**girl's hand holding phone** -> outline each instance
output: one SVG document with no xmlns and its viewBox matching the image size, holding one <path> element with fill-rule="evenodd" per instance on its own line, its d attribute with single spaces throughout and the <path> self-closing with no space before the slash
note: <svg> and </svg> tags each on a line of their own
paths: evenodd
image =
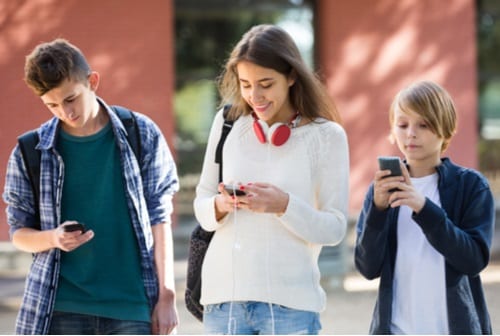
<svg viewBox="0 0 500 336">
<path fill-rule="evenodd" d="M 258 183 L 250 183 L 245 186 L 246 196 L 239 199 L 238 208 L 245 209 L 255 212 L 268 213 L 274 213 L 281 215 L 285 212 L 289 201 L 289 195 L 278 187 L 268 183 L 256 182 Z"/>
<path fill-rule="evenodd" d="M 218 188 L 219 194 L 215 196 L 215 201 L 216 219 L 219 220 L 223 218 L 226 214 L 234 211 L 238 206 L 241 197 L 245 197 L 244 187 L 239 184 L 229 185 L 230 184 L 219 183 Z"/>
</svg>

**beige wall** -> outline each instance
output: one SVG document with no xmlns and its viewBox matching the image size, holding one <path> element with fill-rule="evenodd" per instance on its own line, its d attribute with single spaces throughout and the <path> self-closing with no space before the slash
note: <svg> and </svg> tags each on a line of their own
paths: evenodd
<svg viewBox="0 0 500 336">
<path fill-rule="evenodd" d="M 359 213 L 364 195 L 376 169 L 376 156 L 382 155 L 400 154 L 395 145 L 391 145 L 388 140 L 388 107 L 397 91 L 413 81 L 424 79 L 434 80 L 445 87 L 454 98 L 459 113 L 459 129 L 447 153 L 457 162 L 474 168 L 478 166 L 477 149 L 478 130 L 477 113 L 475 15 L 475 2 L 471 0 L 437 1 L 433 0 L 361 0 L 339 1 L 319 0 L 316 21 L 318 35 L 316 41 L 319 53 L 319 63 L 330 92 L 335 99 L 344 121 L 349 140 L 351 160 L 350 202 L 351 216 Z"/>
<path fill-rule="evenodd" d="M 172 106 L 174 79 L 173 0 L 149 0 L 145 1 L 127 0 L 25 0 L 0 0 L 0 103 L 0 170 L 1 190 L 3 189 L 7 159 L 16 142 L 16 137 L 23 132 L 36 127 L 51 116 L 48 111 L 22 82 L 24 58 L 39 42 L 52 40 L 57 37 L 63 37 L 80 47 L 87 57 L 92 67 L 101 74 L 101 83 L 97 93 L 109 103 L 123 105 L 151 116 L 160 126 L 168 140 L 172 144 L 174 125 Z M 0 215 L 0 240 L 6 239 L 8 230 L 4 215 Z M 1 210 L 5 209 L 2 201 Z"/>
</svg>

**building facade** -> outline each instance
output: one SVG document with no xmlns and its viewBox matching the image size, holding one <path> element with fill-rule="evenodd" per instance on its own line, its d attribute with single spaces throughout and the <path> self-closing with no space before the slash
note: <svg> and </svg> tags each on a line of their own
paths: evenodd
<svg viewBox="0 0 500 336">
<path fill-rule="evenodd" d="M 342 0 L 338 1 L 316 0 L 314 4 L 314 18 L 317 67 L 340 111 L 349 138 L 351 165 L 350 196 L 350 211 L 352 216 L 357 216 L 365 193 L 377 166 L 376 156 L 381 155 L 399 154 L 397 148 L 388 141 L 388 108 L 393 97 L 399 89 L 413 81 L 423 79 L 433 80 L 444 86 L 455 99 L 459 115 L 459 130 L 447 153 L 459 163 L 472 167 L 478 166 L 477 78 L 475 24 L 475 2 L 471 0 L 457 0 L 450 2 L 427 0 Z M 109 103 L 123 105 L 151 116 L 159 125 L 170 144 L 174 145 L 175 123 L 173 109 L 175 70 L 174 58 L 175 40 L 174 24 L 175 6 L 173 0 L 150 0 L 143 2 L 132 0 L 32 0 L 28 1 L 0 0 L 0 72 L 2 76 L 0 95 L 0 175 L 2 190 L 7 161 L 18 135 L 41 124 L 51 116 L 48 111 L 23 83 L 23 69 L 25 57 L 38 43 L 60 37 L 66 38 L 81 48 L 93 68 L 101 74 L 101 83 L 97 93 Z M 0 216 L 0 240 L 8 240 L 8 229 L 4 216 Z"/>
</svg>

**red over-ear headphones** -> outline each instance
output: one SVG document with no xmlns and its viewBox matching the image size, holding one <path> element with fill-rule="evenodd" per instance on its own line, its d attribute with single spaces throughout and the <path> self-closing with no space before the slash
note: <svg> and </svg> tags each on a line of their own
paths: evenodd
<svg viewBox="0 0 500 336">
<path fill-rule="evenodd" d="M 276 146 L 281 146 L 287 141 L 290 136 L 291 132 L 291 128 L 296 126 L 296 122 L 294 123 L 299 115 L 297 112 L 288 123 L 276 123 L 269 127 L 267 123 L 263 121 L 258 119 L 257 115 L 253 111 L 252 115 L 254 119 L 253 126 L 254 131 L 259 141 L 264 144 L 268 141 L 272 144 Z"/>
</svg>

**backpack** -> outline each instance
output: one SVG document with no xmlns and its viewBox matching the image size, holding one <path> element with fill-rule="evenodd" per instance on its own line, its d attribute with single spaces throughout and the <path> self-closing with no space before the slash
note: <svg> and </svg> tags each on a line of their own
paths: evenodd
<svg viewBox="0 0 500 336">
<path fill-rule="evenodd" d="M 39 141 L 39 137 L 36 129 L 27 132 L 18 137 L 18 143 L 24 163 L 27 169 L 28 175 L 33 192 L 35 204 L 35 215 L 38 219 L 38 223 L 35 229 L 41 229 L 40 224 L 39 205 L 40 183 L 40 172 L 41 152 L 35 148 Z M 127 139 L 139 163 L 140 162 L 141 152 L 141 143 L 139 129 L 133 112 L 126 108 L 119 106 L 110 106 L 116 114 L 117 114 L 125 128 L 127 133 Z"/>
<path fill-rule="evenodd" d="M 201 290 L 201 272 L 204 258 L 214 232 L 205 231 L 198 223 L 190 236 L 189 245 L 189 249 L 187 265 L 187 273 L 185 295 L 185 302 L 187 310 L 197 319 L 201 322 L 203 321 L 203 305 L 200 304 Z M 226 105 L 223 110 L 224 122 L 220 139 L 216 148 L 215 159 L 215 163 L 219 163 L 219 182 L 222 182 L 222 152 L 225 140 L 232 128 L 234 121 L 227 119 L 227 114 L 231 105 Z"/>
</svg>

